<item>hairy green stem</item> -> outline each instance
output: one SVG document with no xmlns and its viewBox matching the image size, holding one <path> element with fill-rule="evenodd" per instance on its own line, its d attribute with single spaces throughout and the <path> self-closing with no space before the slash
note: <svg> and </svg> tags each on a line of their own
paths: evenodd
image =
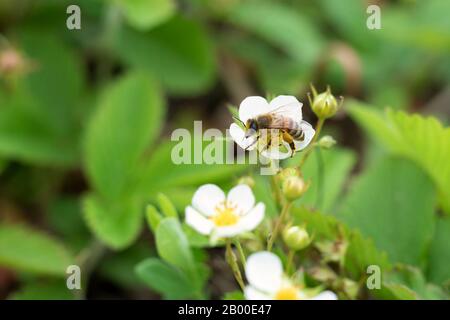
<svg viewBox="0 0 450 320">
<path fill-rule="evenodd" d="M 230 239 L 227 239 L 226 246 L 226 259 L 232 270 L 235 278 L 241 289 L 243 291 L 245 287 L 241 272 L 238 265 L 237 260 L 237 258 L 232 248 Z"/>
<path fill-rule="evenodd" d="M 235 240 L 234 243 L 238 251 L 239 257 L 244 268 L 245 268 L 246 260 L 245 254 L 241 244 L 238 240 Z"/>
<path fill-rule="evenodd" d="M 271 236 L 268 241 L 267 250 L 271 252 L 273 245 L 277 238 L 280 231 L 282 225 L 289 211 L 292 204 L 292 202 L 286 202 L 283 206 L 282 211 Z"/>
<path fill-rule="evenodd" d="M 288 275 L 290 275 L 292 273 L 293 261 L 295 255 L 295 251 L 291 249 L 290 248 L 288 255 L 286 270 Z"/>
<path fill-rule="evenodd" d="M 299 165 L 299 169 L 301 169 L 309 156 L 312 152 L 315 147 L 315 144 L 318 139 L 319 136 L 323 127 L 325 120 L 325 118 L 319 118 L 315 131 L 316 131 L 314 136 L 312 140 L 304 154 Z"/>
</svg>

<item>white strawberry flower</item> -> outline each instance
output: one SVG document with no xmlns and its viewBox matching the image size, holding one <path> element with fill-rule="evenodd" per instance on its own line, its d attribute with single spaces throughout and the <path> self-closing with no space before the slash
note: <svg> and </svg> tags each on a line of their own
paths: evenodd
<svg viewBox="0 0 450 320">
<path fill-rule="evenodd" d="M 336 294 L 330 291 L 324 291 L 316 295 L 312 296 L 294 284 L 284 275 L 281 261 L 277 255 L 267 251 L 262 251 L 250 255 L 245 266 L 245 273 L 249 285 L 245 287 L 244 293 L 247 300 L 337 300 Z"/>
<path fill-rule="evenodd" d="M 185 222 L 202 235 L 209 235 L 216 238 L 228 238 L 255 229 L 264 218 L 265 205 L 261 202 L 255 205 L 255 198 L 252 191 L 248 185 L 241 184 L 236 186 L 230 190 L 227 196 L 219 187 L 213 184 L 207 184 L 200 187 L 195 193 L 193 197 L 191 206 L 186 207 L 185 212 Z"/>
<path fill-rule="evenodd" d="M 259 115 L 274 112 L 285 117 L 289 117 L 299 123 L 301 128 L 305 132 L 305 137 L 303 141 L 294 140 L 295 147 L 297 151 L 305 148 L 311 141 L 314 136 L 315 131 L 311 125 L 307 122 L 302 120 L 302 103 L 297 100 L 294 96 L 280 95 L 269 102 L 261 96 L 251 96 L 244 99 L 239 106 L 239 120 L 246 124 L 247 120 L 252 119 Z M 231 137 L 242 148 L 248 150 L 252 150 L 257 147 L 257 143 L 255 143 L 256 137 L 245 137 L 245 132 L 237 123 L 232 123 L 229 128 Z M 267 149 L 261 150 L 261 154 L 267 158 L 276 159 L 284 159 L 290 157 L 292 153 L 288 143 L 284 141 L 280 141 L 284 148 L 274 145 Z M 281 152 L 281 149 L 286 149 L 288 152 Z"/>
</svg>

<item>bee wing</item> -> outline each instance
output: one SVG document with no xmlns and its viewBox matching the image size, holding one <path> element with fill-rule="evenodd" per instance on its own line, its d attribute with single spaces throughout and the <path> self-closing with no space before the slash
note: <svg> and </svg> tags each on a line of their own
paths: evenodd
<svg viewBox="0 0 450 320">
<path fill-rule="evenodd" d="M 302 118 L 302 104 L 295 97 L 291 96 L 278 96 L 270 102 L 271 111 L 269 113 L 273 114 L 277 114 L 294 119 L 296 121 L 300 121 Z"/>
</svg>

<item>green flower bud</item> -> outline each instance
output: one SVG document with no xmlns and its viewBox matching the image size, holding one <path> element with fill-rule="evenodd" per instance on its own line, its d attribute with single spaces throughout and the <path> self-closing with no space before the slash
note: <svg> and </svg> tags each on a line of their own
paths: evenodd
<svg viewBox="0 0 450 320">
<path fill-rule="evenodd" d="M 282 184 L 282 191 L 284 195 L 287 200 L 292 201 L 297 199 L 301 197 L 306 191 L 308 187 L 305 183 L 303 179 L 297 176 L 290 176 L 286 178 L 285 178 Z"/>
<path fill-rule="evenodd" d="M 336 114 L 340 105 L 338 103 L 336 99 L 331 92 L 330 87 L 327 87 L 327 89 L 324 93 L 317 94 L 316 90 L 312 86 L 313 95 L 313 99 L 310 99 L 311 108 L 318 118 L 324 119 L 332 117 Z"/>
<path fill-rule="evenodd" d="M 328 149 L 332 147 L 336 144 L 336 140 L 331 136 L 330 135 L 326 135 L 319 140 L 318 144 L 321 148 Z"/>
<path fill-rule="evenodd" d="M 287 227 L 283 232 L 282 236 L 285 243 L 289 248 L 296 251 L 299 250 L 303 249 L 309 245 L 311 241 L 311 240 L 308 233 L 305 228 L 304 228 L 297 226 L 293 226 L 291 227 Z"/>
<path fill-rule="evenodd" d="M 249 186 L 251 188 L 253 188 L 255 186 L 255 182 L 253 178 L 249 176 L 243 176 L 245 177 L 241 177 L 238 181 L 238 184 L 245 184 Z"/>
<path fill-rule="evenodd" d="M 359 284 L 356 282 L 350 279 L 347 279 L 347 278 L 342 281 L 343 290 L 349 298 L 354 299 L 356 299 L 357 296 L 359 291 Z"/>
<path fill-rule="evenodd" d="M 294 176 L 299 176 L 299 173 L 297 169 L 296 168 L 288 167 L 289 168 L 285 168 L 279 172 L 278 177 L 280 181 L 284 181 L 286 178 Z"/>
</svg>

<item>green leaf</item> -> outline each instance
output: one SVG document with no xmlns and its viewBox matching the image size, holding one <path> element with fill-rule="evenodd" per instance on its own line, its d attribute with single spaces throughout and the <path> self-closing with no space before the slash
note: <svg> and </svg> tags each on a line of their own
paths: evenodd
<svg viewBox="0 0 450 320">
<path fill-rule="evenodd" d="M 353 184 L 339 211 L 338 217 L 353 228 L 358 228 L 364 235 L 372 238 L 379 249 L 386 250 L 392 262 L 401 262 L 424 267 L 427 250 L 433 233 L 434 220 L 435 193 L 432 183 L 425 174 L 409 161 L 397 159 L 386 158 L 367 169 Z"/>
<path fill-rule="evenodd" d="M 371 292 L 374 296 L 380 299 L 389 300 L 417 300 L 419 295 L 405 285 L 397 283 L 383 282 L 382 287 Z"/>
<path fill-rule="evenodd" d="M 160 222 L 163 218 L 162 216 L 154 206 L 150 205 L 149 204 L 146 208 L 146 214 L 145 212 L 146 219 L 150 229 L 153 232 L 155 232 Z"/>
<path fill-rule="evenodd" d="M 64 280 L 54 280 L 50 281 L 48 280 L 46 281 L 32 281 L 25 284 L 17 291 L 8 297 L 8 299 L 15 300 L 74 300 L 73 291 L 69 290 Z"/>
<path fill-rule="evenodd" d="M 0 225 L 0 265 L 19 270 L 35 273 L 40 275 L 61 276 L 65 275 L 67 267 L 75 262 L 72 256 L 61 243 L 47 235 L 22 225 Z"/>
<path fill-rule="evenodd" d="M 436 219 L 435 233 L 430 245 L 429 252 L 427 274 L 428 279 L 438 284 L 443 284 L 450 281 L 450 270 L 449 266 L 450 260 L 450 252 L 449 248 L 450 240 L 450 218 L 447 216 Z"/>
<path fill-rule="evenodd" d="M 242 2 L 233 8 L 229 15 L 229 20 L 234 24 L 240 27 L 247 29 L 282 49 L 293 58 L 307 66 L 311 66 L 319 58 L 323 45 L 323 40 L 320 34 L 308 17 L 299 11 L 294 10 L 290 7 L 279 3 L 258 0 Z"/>
<path fill-rule="evenodd" d="M 149 71 L 158 78 L 171 94 L 180 95 L 193 95 L 203 92 L 212 84 L 215 68 L 213 49 L 206 33 L 200 25 L 191 20 L 176 16 L 164 24 L 144 33 L 124 28 L 118 36 L 115 45 L 115 49 L 120 57 L 128 64 L 137 68 Z"/>
<path fill-rule="evenodd" d="M 179 269 L 165 263 L 161 260 L 156 258 L 150 258 L 141 262 L 136 266 L 135 271 L 138 276 L 147 286 L 160 293 L 167 299 L 184 299 L 192 297 L 195 290 L 190 281 Z"/>
<path fill-rule="evenodd" d="M 165 261 L 173 266 L 178 268 L 184 272 L 192 280 L 197 281 L 198 279 L 193 256 L 187 238 L 184 233 L 178 220 L 174 218 L 164 218 L 159 224 L 155 234 L 156 246 L 159 256 Z"/>
<path fill-rule="evenodd" d="M 161 210 L 164 214 L 167 217 L 171 217 L 178 218 L 178 214 L 176 209 L 173 204 L 170 200 L 166 195 L 162 193 L 158 193 L 157 198 L 158 203 Z"/>
<path fill-rule="evenodd" d="M 409 115 L 403 112 L 387 110 L 384 115 L 367 106 L 355 101 L 349 101 L 348 108 L 353 119 L 379 143 L 383 146 L 390 152 L 413 161 L 429 175 L 438 188 L 441 204 L 446 212 L 450 214 L 450 128 L 445 127 L 436 119 L 432 117 L 424 117 L 417 115 Z"/>
<path fill-rule="evenodd" d="M 72 144 L 78 135 L 76 130 L 80 130 L 76 126 L 79 109 L 77 103 L 82 95 L 84 84 L 81 64 L 74 52 L 59 38 L 53 34 L 37 29 L 32 24 L 23 28 L 19 31 L 19 37 L 22 48 L 27 58 L 31 60 L 36 66 L 29 73 L 19 84 L 19 90 L 30 94 L 37 102 L 34 110 L 35 116 L 40 115 L 47 125 L 59 133 L 69 135 Z"/>
<path fill-rule="evenodd" d="M 86 222 L 89 227 L 100 240 L 112 248 L 117 249 L 125 248 L 135 240 L 139 233 L 141 227 L 143 210 L 140 199 L 134 197 L 118 198 L 111 202 L 106 202 L 93 194 L 88 194 L 83 199 L 83 214 Z"/>
<path fill-rule="evenodd" d="M 158 89 L 152 80 L 142 74 L 133 73 L 126 76 L 106 89 L 100 99 L 97 110 L 93 115 L 88 127 L 85 139 L 85 159 L 87 172 L 91 182 L 97 191 L 104 197 L 112 200 L 128 192 L 134 178 L 137 163 L 145 149 L 158 137 L 163 117 L 163 101 Z"/>
<path fill-rule="evenodd" d="M 4 108 L 0 109 L 0 153 L 9 158 L 19 160 L 28 163 L 44 165 L 52 165 L 60 167 L 74 166 L 78 158 L 78 143 L 68 143 L 66 138 L 55 132 L 54 128 L 48 122 L 47 117 L 39 114 L 36 110 L 40 108 L 37 101 L 33 101 L 33 98 L 25 94 L 19 93 L 9 99 L 2 97 L 1 102 Z"/>
<path fill-rule="evenodd" d="M 144 31 L 152 28 L 166 21 L 175 13 L 176 9 L 175 2 L 172 0 L 117 0 L 117 4 L 121 7 L 130 25 L 137 29 Z"/>
<path fill-rule="evenodd" d="M 411 266 L 403 265 L 398 265 L 393 270 L 383 273 L 383 283 L 382 287 L 386 287 L 400 299 L 429 299 L 433 300 L 440 299 L 448 299 L 445 293 L 438 287 L 432 284 L 427 283 L 424 276 L 420 270 Z M 384 290 L 379 293 L 383 294 Z M 409 289 L 409 291 L 404 289 Z"/>
</svg>

